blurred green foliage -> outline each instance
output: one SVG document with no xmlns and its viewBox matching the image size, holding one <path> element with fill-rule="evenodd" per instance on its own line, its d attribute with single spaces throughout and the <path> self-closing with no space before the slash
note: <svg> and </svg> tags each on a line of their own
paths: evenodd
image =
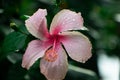
<svg viewBox="0 0 120 80">
<path fill-rule="evenodd" d="M 0 66 L 0 75 L 2 76 L 0 80 L 45 80 L 45 77 L 39 72 L 38 62 L 35 63 L 35 65 L 38 65 L 32 68 L 28 71 L 22 68 L 21 66 L 21 62 L 22 56 L 19 55 L 23 55 L 27 45 L 31 40 L 36 39 L 28 33 L 25 27 L 24 22 L 26 18 L 24 15 L 31 15 L 39 8 L 43 8 L 47 9 L 48 13 L 47 18 L 48 25 L 50 25 L 52 19 L 55 14 L 62 9 L 66 8 L 77 12 L 81 12 L 84 19 L 84 25 L 90 30 L 88 31 L 82 31 L 82 33 L 89 37 L 93 45 L 93 57 L 85 64 L 80 64 L 69 59 L 71 61 L 69 61 L 72 65 L 84 67 L 96 72 L 98 76 L 100 76 L 99 75 L 96 62 L 97 54 L 104 53 L 111 56 L 116 56 L 120 57 L 120 6 L 120 1 L 118 0 L 1 0 L 0 3 Z M 97 80 L 96 75 L 92 76 L 81 72 L 81 71 L 76 72 L 75 70 L 70 70 L 70 68 L 65 79 L 66 80 Z M 15 26 L 10 27 L 10 23 L 14 23 L 17 25 Z M 77 76 L 78 74 L 78 78 L 74 77 Z M 73 74 L 77 74 L 77 75 L 73 75 Z"/>
</svg>

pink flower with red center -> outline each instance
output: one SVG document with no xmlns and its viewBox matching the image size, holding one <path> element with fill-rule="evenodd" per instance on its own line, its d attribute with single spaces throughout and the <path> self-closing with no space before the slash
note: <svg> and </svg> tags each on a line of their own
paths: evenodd
<svg viewBox="0 0 120 80">
<path fill-rule="evenodd" d="M 35 62 L 37 60 L 40 58 L 41 58 L 40 65 L 40 69 L 41 73 L 45 75 L 45 77 L 49 80 L 63 80 L 67 72 L 68 66 L 67 56 L 66 51 L 70 57 L 74 60 L 78 61 L 79 62 L 83 62 L 83 63 L 88 60 L 91 56 L 91 49 L 92 47 L 90 42 L 88 38 L 84 35 L 79 32 L 73 30 L 80 30 L 84 28 L 83 25 L 83 19 L 80 13 L 77 13 L 66 9 L 62 10 L 54 16 L 54 17 L 50 26 L 50 30 L 48 31 L 47 27 L 47 23 L 46 18 L 47 13 L 46 9 L 40 9 L 34 13 L 30 18 L 25 21 L 27 29 L 30 33 L 38 39 L 36 40 L 31 41 L 28 46 L 24 55 L 23 54 L 22 67 L 29 69 Z M 64 45 L 64 49 L 63 47 Z"/>
</svg>

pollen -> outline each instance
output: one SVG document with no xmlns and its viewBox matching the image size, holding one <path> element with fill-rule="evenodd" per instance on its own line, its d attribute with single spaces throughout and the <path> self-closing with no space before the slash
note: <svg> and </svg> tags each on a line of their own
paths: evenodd
<svg viewBox="0 0 120 80">
<path fill-rule="evenodd" d="M 57 59 L 58 55 L 54 49 L 53 48 L 49 48 L 51 49 L 48 49 L 45 53 L 44 59 L 49 62 L 53 62 Z"/>
</svg>

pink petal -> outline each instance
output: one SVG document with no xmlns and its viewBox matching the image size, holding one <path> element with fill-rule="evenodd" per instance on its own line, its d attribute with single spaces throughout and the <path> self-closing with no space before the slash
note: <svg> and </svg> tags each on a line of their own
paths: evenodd
<svg viewBox="0 0 120 80">
<path fill-rule="evenodd" d="M 46 17 L 47 13 L 46 9 L 37 9 L 39 10 L 35 12 L 30 18 L 25 21 L 26 24 L 25 24 L 29 32 L 34 36 L 38 38 L 44 40 L 42 39 L 46 39 L 46 38 L 49 34 L 48 33 L 46 21 L 45 15 Z"/>
<path fill-rule="evenodd" d="M 62 40 L 61 41 L 63 44 L 65 48 L 68 53 L 68 54 L 73 60 L 77 60 L 76 61 L 85 63 L 85 61 L 86 61 L 92 56 L 91 52 L 92 46 L 90 42 L 87 37 L 82 34 L 78 32 L 74 32 L 76 31 L 72 32 L 65 32 L 61 33 L 62 36 L 63 34 L 65 38 Z"/>
<path fill-rule="evenodd" d="M 41 57 L 43 57 L 45 52 L 51 45 L 47 44 L 47 45 L 43 42 L 39 40 L 34 40 L 30 42 L 24 55 L 23 54 L 22 67 L 29 69 L 32 65 L 33 65 L 35 61 L 39 59 Z"/>
<path fill-rule="evenodd" d="M 44 59 L 45 58 L 41 59 L 40 64 L 41 73 L 44 74 L 47 79 L 48 80 L 63 80 L 66 74 L 68 67 L 67 56 L 64 50 L 60 45 L 59 48 L 60 49 L 56 49 L 58 54 L 58 56 L 56 60 L 57 61 L 51 62 L 50 62 Z"/>
<path fill-rule="evenodd" d="M 55 16 L 53 19 L 52 24 L 51 22 L 50 33 L 54 34 L 65 31 L 70 30 L 77 30 L 82 28 L 83 26 L 83 19 L 81 15 L 81 13 L 78 13 L 65 9 L 61 11 L 57 14 Z"/>
</svg>

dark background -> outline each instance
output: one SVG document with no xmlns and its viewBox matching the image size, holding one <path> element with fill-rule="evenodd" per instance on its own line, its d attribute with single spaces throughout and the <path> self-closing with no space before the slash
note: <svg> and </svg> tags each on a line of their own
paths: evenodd
<svg viewBox="0 0 120 80">
<path fill-rule="evenodd" d="M 47 17 L 48 25 L 50 25 L 52 19 L 55 14 L 62 9 L 66 8 L 72 10 L 76 12 L 81 12 L 84 19 L 84 25 L 90 30 L 88 31 L 80 31 L 88 37 L 92 43 L 93 49 L 92 51 L 93 55 L 91 59 L 89 60 L 84 64 L 79 63 L 74 61 L 69 58 L 69 63 L 77 67 L 82 67 L 80 68 L 88 69 L 95 73 L 96 74 L 92 76 L 89 74 L 77 71 L 71 70 L 70 68 L 66 76 L 65 80 L 102 80 L 102 78 L 99 72 L 97 64 L 98 64 L 98 58 L 100 53 L 103 52 L 107 55 L 111 57 L 117 56 L 119 59 L 120 55 L 120 0 L 0 0 L 0 80 L 46 80 L 44 76 L 39 72 L 39 60 L 34 64 L 30 70 L 23 69 L 21 66 L 22 56 L 23 55 L 27 45 L 29 41 L 30 41 L 35 38 L 34 37 L 30 35 L 27 31 L 25 27 L 24 22 L 26 19 L 25 15 L 31 15 L 39 8 L 47 9 L 48 13 Z M 14 23 L 18 26 L 10 26 L 10 23 Z"/>
</svg>

